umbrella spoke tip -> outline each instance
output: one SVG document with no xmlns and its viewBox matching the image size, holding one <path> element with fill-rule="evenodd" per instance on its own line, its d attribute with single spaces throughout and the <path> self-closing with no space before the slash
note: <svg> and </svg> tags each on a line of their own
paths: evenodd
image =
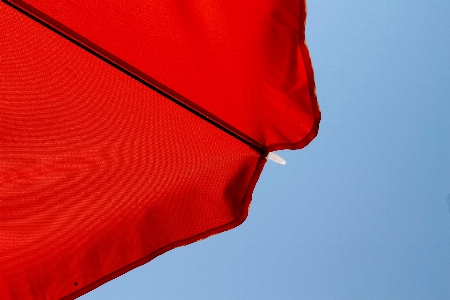
<svg viewBox="0 0 450 300">
<path fill-rule="evenodd" d="M 269 152 L 266 157 L 266 159 L 270 160 L 279 164 L 284 165 L 286 164 L 286 162 L 283 158 L 276 154 L 272 152 Z"/>
</svg>

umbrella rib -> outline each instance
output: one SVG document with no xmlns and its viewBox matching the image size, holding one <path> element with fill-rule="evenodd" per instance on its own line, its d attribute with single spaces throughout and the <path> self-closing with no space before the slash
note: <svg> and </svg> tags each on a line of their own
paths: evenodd
<svg viewBox="0 0 450 300">
<path fill-rule="evenodd" d="M 103 61 L 155 91 L 173 102 L 181 106 L 209 123 L 225 132 L 249 146 L 259 153 L 264 157 L 268 155 L 268 151 L 266 147 L 247 135 L 207 111 L 187 98 L 173 90 L 136 68 L 117 57 L 59 22 L 30 5 L 20 0 L 0 0 L 59 35 L 94 55 Z"/>
</svg>

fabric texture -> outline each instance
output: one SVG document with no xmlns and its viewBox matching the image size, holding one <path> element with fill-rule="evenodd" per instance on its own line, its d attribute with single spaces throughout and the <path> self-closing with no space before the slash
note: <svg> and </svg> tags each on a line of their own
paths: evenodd
<svg viewBox="0 0 450 300">
<path fill-rule="evenodd" d="M 253 189 L 264 165 L 266 152 L 281 149 L 296 149 L 306 146 L 317 134 L 320 115 L 315 95 L 312 69 L 304 38 L 305 5 L 303 1 L 246 1 L 238 5 L 233 1 L 148 1 L 18 0 L 0 2 L 0 299 L 56 299 L 77 297 L 175 247 L 188 244 L 239 225 L 246 219 Z"/>
</svg>

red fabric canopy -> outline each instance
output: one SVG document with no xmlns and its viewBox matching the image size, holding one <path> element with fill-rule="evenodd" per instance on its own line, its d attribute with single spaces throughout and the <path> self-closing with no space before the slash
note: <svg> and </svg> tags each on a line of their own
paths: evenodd
<svg viewBox="0 0 450 300">
<path fill-rule="evenodd" d="M 303 148 L 316 136 L 320 117 L 315 95 L 312 69 L 304 38 L 305 5 L 303 1 L 204 1 L 160 1 L 13 0 L 0 3 L 0 299 L 42 299 L 75 298 L 169 250 L 235 227 L 246 219 L 252 192 L 270 150 Z"/>
</svg>

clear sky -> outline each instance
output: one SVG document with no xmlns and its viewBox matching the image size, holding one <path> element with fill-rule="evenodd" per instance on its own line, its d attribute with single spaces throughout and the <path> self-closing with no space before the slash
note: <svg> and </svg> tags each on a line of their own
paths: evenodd
<svg viewBox="0 0 450 300">
<path fill-rule="evenodd" d="M 85 295 L 79 299 L 238 299 L 450 299 L 450 199 L 450 141 L 450 1 L 352 1 L 308 0 L 307 39 L 314 65 L 318 97 L 322 112 L 319 136 L 303 150 L 278 152 L 288 163 L 284 166 L 268 162 L 255 189 L 248 219 L 238 228 L 190 245 L 173 250 Z"/>
</svg>

